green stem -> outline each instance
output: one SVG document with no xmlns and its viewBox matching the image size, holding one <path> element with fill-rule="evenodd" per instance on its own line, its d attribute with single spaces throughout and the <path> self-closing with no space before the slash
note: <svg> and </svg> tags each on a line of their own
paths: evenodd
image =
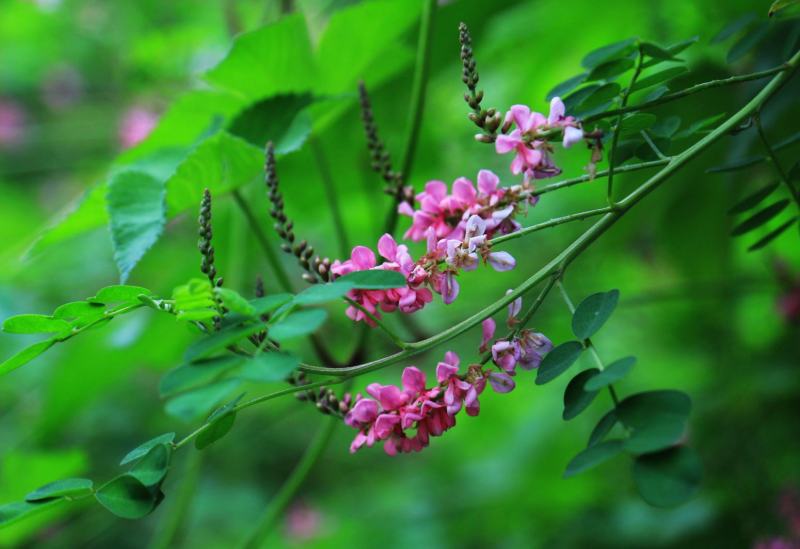
<svg viewBox="0 0 800 549">
<path fill-rule="evenodd" d="M 415 69 L 413 78 L 408 121 L 404 144 L 400 173 L 404 182 L 408 184 L 414 160 L 424 109 L 426 88 L 428 79 L 434 15 L 437 7 L 437 0 L 424 0 L 420 22 Z M 386 233 L 392 234 L 395 230 L 398 218 L 397 209 L 397 203 L 393 202 L 391 208 L 387 214 Z"/>
<path fill-rule="evenodd" d="M 585 175 L 553 183 L 542 187 L 531 192 L 530 196 L 537 196 L 564 188 L 587 182 L 591 182 L 595 180 L 607 176 L 610 170 L 603 170 L 598 172 L 594 175 Z M 632 172 L 666 165 L 670 158 L 663 159 L 621 166 L 615 169 L 615 173 Z"/>
<path fill-rule="evenodd" d="M 279 284 L 284 291 L 293 292 L 292 284 L 289 279 L 288 275 L 281 262 L 266 236 L 252 210 L 238 189 L 232 191 L 233 198 L 245 216 L 265 256 Z"/>
<path fill-rule="evenodd" d="M 324 451 L 336 426 L 342 421 L 336 417 L 329 417 L 319 429 L 313 440 L 307 448 L 303 456 L 279 490 L 275 495 L 265 513 L 261 518 L 255 529 L 243 546 L 247 549 L 255 549 L 261 547 L 286 508 L 313 467 Z"/>
<path fill-rule="evenodd" d="M 758 133 L 764 147 L 781 180 L 790 192 L 790 194 L 800 208 L 800 193 L 795 187 L 782 167 L 765 133 L 761 122 L 760 113 L 757 113 L 754 117 L 755 122 Z"/>
<path fill-rule="evenodd" d="M 786 63 L 791 69 L 779 73 L 749 102 L 727 120 L 693 145 L 674 157 L 658 172 L 616 205 L 615 210 L 606 214 L 547 264 L 504 297 L 453 326 L 429 338 L 408 345 L 406 350 L 369 362 L 354 366 L 336 369 L 301 364 L 301 370 L 311 373 L 328 374 L 336 376 L 353 376 L 380 369 L 399 362 L 449 340 L 465 332 L 497 312 L 547 277 L 558 271 L 562 271 L 634 206 L 666 181 L 702 152 L 720 139 L 759 109 L 795 71 L 800 61 L 800 50 Z"/>
<path fill-rule="evenodd" d="M 499 236 L 489 241 L 490 246 L 502 244 L 515 239 L 520 238 L 534 232 L 571 222 L 585 219 L 605 214 L 613 211 L 613 207 L 605 207 L 596 209 L 589 210 L 551 219 L 547 221 L 521 229 L 515 232 Z"/>
<path fill-rule="evenodd" d="M 668 160 L 668 158 L 658 147 L 655 143 L 650 136 L 647 131 L 643 130 L 640 133 L 650 148 L 656 155 L 660 160 Z"/>
<path fill-rule="evenodd" d="M 624 107 L 610 110 L 590 116 L 583 120 L 584 125 L 595 121 L 631 112 L 645 110 L 692 95 L 699 92 L 718 87 L 741 83 L 765 78 L 789 70 L 794 70 L 794 67 L 788 63 L 766 70 L 749 74 L 704 82 L 679 91 L 667 94 L 657 99 L 628 107 Z"/>
<path fill-rule="evenodd" d="M 616 161 L 615 162 L 618 143 L 622 129 L 624 113 L 620 112 L 617 118 L 616 125 L 614 129 L 609 157 L 609 164 L 607 184 L 607 202 L 612 208 L 615 204 L 613 198 L 613 179 Z M 621 104 L 621 109 L 624 109 L 627 105 L 630 95 L 642 69 L 643 53 L 640 44 L 638 47 L 638 54 L 634 71 L 629 85 L 623 92 Z"/>
<path fill-rule="evenodd" d="M 584 346 L 589 350 L 599 370 L 603 371 L 605 366 L 595 346 L 589 337 L 584 342 Z M 574 315 L 576 309 L 564 286 L 563 281 L 559 280 L 557 282 L 562 298 L 571 314 Z M 618 398 L 612 384 L 608 385 L 609 392 L 615 405 L 618 405 Z"/>
<path fill-rule="evenodd" d="M 321 145 L 318 139 L 312 134 L 309 138 L 309 143 L 320 173 L 327 202 L 328 202 L 339 246 L 339 253 L 341 257 L 348 257 L 350 252 L 350 247 L 333 178 Z"/>
</svg>

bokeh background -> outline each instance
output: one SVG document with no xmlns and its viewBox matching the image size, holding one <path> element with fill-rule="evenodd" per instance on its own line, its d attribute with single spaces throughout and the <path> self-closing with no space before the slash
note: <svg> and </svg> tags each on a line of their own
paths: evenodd
<svg viewBox="0 0 800 549">
<path fill-rule="evenodd" d="M 761 252 L 747 253 L 747 242 L 728 237 L 735 220 L 726 212 L 738 198 L 776 178 L 769 163 L 721 176 L 706 174 L 709 167 L 761 153 L 753 130 L 725 139 L 644 202 L 573 265 L 565 281 L 574 298 L 617 287 L 622 295 L 618 311 L 594 341 L 605 360 L 635 354 L 639 365 L 617 388 L 623 393 L 673 387 L 690 393 L 694 404 L 689 438 L 704 463 L 705 476 L 699 496 L 677 509 L 652 509 L 635 494 L 627 459 L 621 457 L 573 479 L 561 479 L 564 468 L 610 403 L 604 394 L 581 417 L 566 423 L 560 417 L 566 376 L 542 388 L 521 375 L 514 393 L 485 393 L 479 418 L 459 418 L 459 425 L 421 453 L 389 458 L 378 448 L 349 455 L 350 429 L 343 425 L 294 501 L 270 546 L 346 547 L 747 547 L 765 539 L 797 535 L 800 480 L 800 249 L 796 227 Z M 225 56 L 235 35 L 274 22 L 287 7 L 303 13 L 312 41 L 318 41 L 331 17 L 359 7 L 356 1 L 196 1 L 0 0 L 0 318 L 23 312 L 49 313 L 58 304 L 86 297 L 118 280 L 108 229 L 77 223 L 54 239 L 40 236 L 74 208 L 86 191 L 106 177 L 115 158 L 146 137 L 170 104 L 185 91 L 204 87 L 203 74 Z M 693 70 L 671 87 L 777 66 L 797 47 L 799 26 L 784 18 L 780 32 L 753 30 L 766 23 L 767 0 L 610 0 L 442 1 L 435 23 L 430 81 L 417 158 L 410 181 L 419 190 L 428 179 L 474 178 L 479 168 L 492 168 L 510 185 L 509 159 L 474 141 L 462 98 L 457 23 L 470 24 L 486 103 L 502 109 L 519 102 L 545 111 L 545 94 L 556 84 L 580 71 L 580 59 L 590 50 L 634 35 L 666 45 L 698 35 L 700 41 L 682 55 Z M 156 389 L 160 374 L 177 365 L 192 333 L 172 319 L 141 311 L 54 349 L 0 381 L 0 502 L 17 500 L 42 483 L 67 476 L 112 477 L 120 457 L 137 444 L 165 431 L 188 432 L 195 426 L 166 415 Z M 0 532 L 1 546 L 60 547 L 155 547 L 179 504 L 187 505 L 187 519 L 172 547 L 230 547 L 242 541 L 310 440 L 322 417 L 310 406 L 289 397 L 241 413 L 232 433 L 200 456 L 194 449 L 176 454 L 164 504 L 144 521 L 121 521 L 97 505 L 71 507 L 38 516 Z M 357 64 L 330 88 L 341 94 L 332 119 L 314 130 L 336 184 L 351 244 L 375 244 L 387 202 L 380 179 L 370 171 L 354 92 L 358 77 L 368 82 L 380 131 L 396 159 L 403 144 L 417 31 L 415 22 L 397 34 L 390 18 L 375 17 L 360 49 L 376 54 L 369 64 L 335 53 L 327 58 L 327 74 Z M 483 269 L 462 277 L 462 296 L 451 307 L 436 303 L 415 316 L 426 332 L 435 333 L 499 297 L 555 254 L 582 230 L 579 222 L 513 242 L 519 268 L 507 274 Z M 297 231 L 325 255 L 339 255 L 330 214 L 313 154 L 307 145 L 279 160 L 284 194 Z M 276 290 L 263 256 L 231 198 L 216 198 L 214 221 L 218 266 L 228 286 L 250 296 L 258 273 Z M 164 295 L 199 272 L 193 212 L 170 221 L 162 238 L 133 272 L 130 281 Z M 738 109 L 762 84 L 758 82 L 708 92 L 656 111 L 691 121 Z M 605 185 L 597 182 L 546 195 L 528 215 L 528 224 L 603 204 Z M 769 136 L 776 142 L 797 132 L 799 87 L 795 81 L 762 113 Z M 569 337 L 569 316 L 555 294 L 536 317 L 535 326 L 557 342 Z M 341 358 L 349 353 L 356 332 L 337 306 L 321 335 Z M 467 361 L 476 359 L 479 333 L 475 330 L 413 362 L 430 373 L 448 348 Z M 711 43 L 721 27 L 752 11 L 752 48 L 728 61 L 737 37 Z M 262 184 L 255 179 L 243 192 L 270 228 Z M 576 148 L 560 156 L 567 176 L 582 174 L 587 152 Z M 371 381 L 398 382 L 399 366 L 356 381 L 357 389 Z M 0 356 L 7 356 L 30 341 L 0 334 Z M 799 158 L 797 145 L 779 153 L 787 169 Z M 390 351 L 376 335 L 368 351 L 373 358 Z M 186 482 L 197 486 L 186 502 L 174 496 Z M 642 175 L 619 177 L 619 188 L 632 189 Z M 407 0 L 402 10 L 417 15 L 421 2 Z M 285 264 L 303 286 L 290 256 Z M 254 385 L 251 396 L 272 390 Z"/>
</svg>

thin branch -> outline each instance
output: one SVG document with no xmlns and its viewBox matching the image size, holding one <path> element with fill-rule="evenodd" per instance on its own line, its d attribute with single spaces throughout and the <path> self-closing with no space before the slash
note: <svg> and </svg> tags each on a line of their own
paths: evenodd
<svg viewBox="0 0 800 549">
<path fill-rule="evenodd" d="M 363 313 L 375 323 L 379 329 L 385 333 L 400 349 L 404 349 L 406 344 L 376 316 L 360 304 L 357 302 L 345 296 L 344 299 L 347 303 L 354 307 Z"/>
<path fill-rule="evenodd" d="M 789 70 L 793 70 L 796 68 L 787 63 L 774 68 L 749 74 L 704 82 L 679 91 L 667 94 L 657 99 L 636 105 L 614 109 L 590 116 L 583 120 L 584 124 L 588 124 L 595 121 L 631 112 L 645 110 L 692 95 L 699 92 L 718 87 L 741 83 L 765 78 Z"/>
<path fill-rule="evenodd" d="M 404 182 L 409 182 L 415 156 L 425 103 L 425 96 L 428 79 L 434 15 L 437 7 L 437 0 L 425 0 L 420 21 L 419 35 L 416 60 L 412 86 L 408 123 L 404 144 L 400 172 Z M 392 234 L 395 230 L 398 217 L 396 200 L 387 214 L 386 233 Z"/>
<path fill-rule="evenodd" d="M 261 518 L 256 527 L 242 547 L 248 549 L 255 549 L 261 547 L 267 537 L 298 490 L 325 449 L 332 435 L 335 428 L 341 421 L 338 417 L 329 417 L 322 425 L 300 460 L 277 492 L 272 498 L 266 512 Z"/>
<path fill-rule="evenodd" d="M 609 174 L 609 170 L 598 171 L 595 175 L 585 175 L 553 183 L 539 188 L 531 192 L 531 196 L 537 196 L 564 188 L 587 182 L 591 182 L 606 176 Z M 664 166 L 669 162 L 669 158 L 658 160 L 626 165 L 615 168 L 615 173 L 632 172 L 651 168 Z"/>
<path fill-rule="evenodd" d="M 614 210 L 611 206 L 589 210 L 551 219 L 541 223 L 523 228 L 518 231 L 493 238 L 488 242 L 492 246 L 502 244 L 515 239 L 520 238 L 534 232 L 571 222 L 606 214 Z"/>
<path fill-rule="evenodd" d="M 613 192 L 613 179 L 616 161 L 616 156 L 618 143 L 622 128 L 624 117 L 624 113 L 621 112 L 618 116 L 614 130 L 609 155 L 609 164 L 607 184 L 607 200 L 610 206 L 614 207 Z M 621 103 L 621 108 L 624 109 L 627 105 L 630 95 L 642 69 L 643 55 L 641 45 L 639 45 L 637 58 L 635 68 L 630 83 L 623 93 Z"/>
<path fill-rule="evenodd" d="M 668 160 L 668 158 L 658 147 L 655 143 L 650 136 L 647 131 L 641 129 L 640 133 L 650 148 L 656 155 L 659 159 L 664 160 Z"/>
<path fill-rule="evenodd" d="M 232 193 L 233 198 L 245 216 L 267 260 L 279 285 L 284 291 L 293 292 L 293 288 L 287 273 L 278 256 L 275 252 L 252 210 L 238 189 L 234 189 Z"/>
<path fill-rule="evenodd" d="M 782 167 L 765 133 L 761 122 L 760 113 L 757 113 L 754 117 L 758 133 L 764 147 L 781 180 L 789 190 L 790 194 L 800 208 L 800 191 L 797 190 Z"/>
</svg>

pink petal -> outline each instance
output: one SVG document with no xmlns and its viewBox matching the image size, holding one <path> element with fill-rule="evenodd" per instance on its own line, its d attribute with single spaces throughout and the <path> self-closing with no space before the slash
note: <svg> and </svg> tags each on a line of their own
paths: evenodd
<svg viewBox="0 0 800 549">
<path fill-rule="evenodd" d="M 425 389 L 426 379 L 425 374 L 417 368 L 413 366 L 409 366 L 404 369 L 402 376 L 402 384 L 405 389 L 415 395 L 422 393 Z"/>
<path fill-rule="evenodd" d="M 360 423 L 370 423 L 374 421 L 378 414 L 378 403 L 374 400 L 366 398 L 358 401 L 348 413 L 345 418 L 345 422 L 347 425 L 355 427 Z"/>
<path fill-rule="evenodd" d="M 568 148 L 575 144 L 580 143 L 583 139 L 584 135 L 582 130 L 571 126 L 564 127 L 563 140 L 562 144 L 564 148 Z"/>
<path fill-rule="evenodd" d="M 455 352 L 451 351 L 447 351 L 444 358 L 444 362 L 457 368 L 460 364 L 460 358 Z"/>
<path fill-rule="evenodd" d="M 455 301 L 459 293 L 459 285 L 451 271 L 448 271 L 445 275 L 442 296 L 445 304 L 450 304 Z"/>
<path fill-rule="evenodd" d="M 486 223 L 480 216 L 476 215 L 471 215 L 467 221 L 465 229 L 465 239 L 469 240 L 474 237 L 479 236 L 484 234 L 486 229 Z"/>
<path fill-rule="evenodd" d="M 505 154 L 513 150 L 522 143 L 519 130 L 515 130 L 508 135 L 498 135 L 495 142 L 495 146 L 497 154 Z"/>
<path fill-rule="evenodd" d="M 490 253 L 487 259 L 488 262 L 496 271 L 501 272 L 510 270 L 514 268 L 516 264 L 515 259 L 507 252 L 502 251 L 500 252 L 494 252 Z"/>
<path fill-rule="evenodd" d="M 531 113 L 530 108 L 524 105 L 513 105 L 510 109 L 506 116 L 506 121 L 512 120 L 523 133 L 531 129 L 528 127 L 531 117 Z"/>
<path fill-rule="evenodd" d="M 354 264 L 361 270 L 365 270 L 370 269 L 375 266 L 376 262 L 375 256 L 371 249 L 363 246 L 357 246 L 353 248 L 351 257 Z"/>
<path fill-rule="evenodd" d="M 491 372 L 489 375 L 489 382 L 495 392 L 500 393 L 507 393 L 511 391 L 515 388 L 515 382 L 507 373 L 501 372 Z"/>
<path fill-rule="evenodd" d="M 552 126 L 556 124 L 564 117 L 565 111 L 565 106 L 562 100 L 558 97 L 554 97 L 551 101 L 550 106 L 550 112 L 548 118 L 548 124 Z"/>
<path fill-rule="evenodd" d="M 481 192 L 489 195 L 495 192 L 499 183 L 499 179 L 496 174 L 489 170 L 483 169 L 479 171 L 477 179 L 478 188 Z"/>
<path fill-rule="evenodd" d="M 398 205 L 397 210 L 399 214 L 408 216 L 413 218 L 414 212 L 413 208 L 408 202 L 404 201 Z"/>
<path fill-rule="evenodd" d="M 447 186 L 444 182 L 437 180 L 433 180 L 426 183 L 425 188 L 425 193 L 432 198 L 437 201 L 443 200 L 447 194 Z"/>
<path fill-rule="evenodd" d="M 443 383 L 448 380 L 453 376 L 457 374 L 458 370 L 457 365 L 453 365 L 446 362 L 441 362 L 437 364 L 436 374 L 438 383 Z"/>
<path fill-rule="evenodd" d="M 387 233 L 382 235 L 378 242 L 378 250 L 381 256 L 390 261 L 395 261 L 397 254 L 398 247 L 396 242 L 390 234 Z"/>
<path fill-rule="evenodd" d="M 484 352 L 487 350 L 489 341 L 493 338 L 496 329 L 496 325 L 495 321 L 491 318 L 486 318 L 482 323 L 482 342 L 480 348 L 480 352 Z"/>
<path fill-rule="evenodd" d="M 394 429 L 394 426 L 400 423 L 400 417 L 395 414 L 380 414 L 375 421 L 375 435 L 380 440 L 384 439 L 390 435 Z"/>
<path fill-rule="evenodd" d="M 471 181 L 463 177 L 455 180 L 452 187 L 453 195 L 465 206 L 469 206 L 474 203 L 477 195 L 475 188 Z"/>
</svg>

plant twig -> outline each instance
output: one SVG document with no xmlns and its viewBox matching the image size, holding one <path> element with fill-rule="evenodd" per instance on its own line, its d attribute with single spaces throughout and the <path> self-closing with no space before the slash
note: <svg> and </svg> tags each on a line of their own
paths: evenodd
<svg viewBox="0 0 800 549">
<path fill-rule="evenodd" d="M 800 193 L 794 185 L 782 167 L 764 131 L 761 121 L 760 113 L 756 113 L 754 118 L 758 134 L 767 154 L 775 168 L 781 180 L 789 190 L 790 194 L 800 208 Z"/>
</svg>

